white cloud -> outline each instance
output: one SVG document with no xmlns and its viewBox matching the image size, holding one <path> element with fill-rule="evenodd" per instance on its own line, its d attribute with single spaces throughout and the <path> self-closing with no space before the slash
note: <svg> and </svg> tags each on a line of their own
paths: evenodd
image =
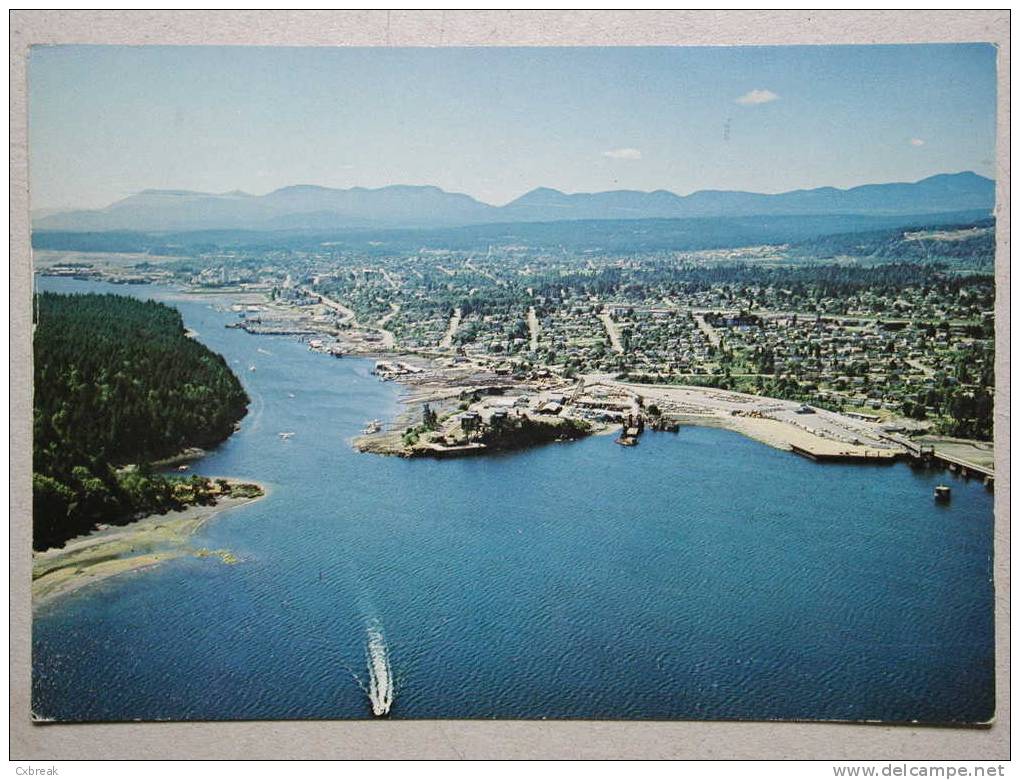
<svg viewBox="0 0 1020 780">
<path fill-rule="evenodd" d="M 779 95 L 769 90 L 753 89 L 735 100 L 735 102 L 745 105 L 756 105 L 771 102 L 779 99 Z"/>
<path fill-rule="evenodd" d="M 612 149 L 603 152 L 602 155 L 609 158 L 627 160 L 638 160 L 642 158 L 642 154 L 640 150 L 635 148 L 625 147 L 623 148 Z"/>
<path fill-rule="evenodd" d="M 909 142 L 911 146 L 919 147 L 925 145 L 925 140 L 918 138 L 911 138 Z"/>
</svg>

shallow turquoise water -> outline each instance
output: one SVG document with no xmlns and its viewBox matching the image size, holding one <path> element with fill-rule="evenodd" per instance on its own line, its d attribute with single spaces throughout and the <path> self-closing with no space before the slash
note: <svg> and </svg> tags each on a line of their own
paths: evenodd
<svg viewBox="0 0 1020 780">
<path fill-rule="evenodd" d="M 222 327 L 234 317 L 166 290 L 44 279 L 45 289 L 98 290 L 171 299 L 205 344 L 227 356 L 254 400 L 240 432 L 194 467 L 201 473 L 252 478 L 272 485 L 267 499 L 220 516 L 197 535 L 194 546 L 231 549 L 242 563 L 190 558 L 109 580 L 41 609 L 33 626 L 33 706 L 39 716 L 80 720 L 368 717 L 365 650 L 368 627 L 376 625 L 385 638 L 397 684 L 392 717 L 872 719 L 938 721 L 987 719 L 993 712 L 992 493 L 945 472 L 914 470 L 909 465 L 857 466 L 814 463 L 722 430 L 688 427 L 677 434 L 646 434 L 637 448 L 621 448 L 606 436 L 498 456 L 450 461 L 408 460 L 358 454 L 348 444 L 368 419 L 392 416 L 399 388 L 369 376 L 370 361 L 319 356 L 294 339 L 252 336 Z M 932 487 L 947 480 L 954 488 L 949 506 L 932 504 Z"/>
</svg>

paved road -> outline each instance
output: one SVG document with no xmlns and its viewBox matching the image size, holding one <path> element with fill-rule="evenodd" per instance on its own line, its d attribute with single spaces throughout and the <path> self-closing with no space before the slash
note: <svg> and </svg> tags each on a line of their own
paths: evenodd
<svg viewBox="0 0 1020 780">
<path fill-rule="evenodd" d="M 349 321 L 353 325 L 357 325 L 356 316 L 354 311 L 335 300 L 325 296 L 321 293 L 312 289 L 303 287 L 299 290 L 310 296 L 319 298 L 323 304 L 343 315 L 343 321 Z"/>
<path fill-rule="evenodd" d="M 400 310 L 400 306 L 394 303 L 390 303 L 391 311 L 378 320 L 377 325 L 382 329 Z"/>
<path fill-rule="evenodd" d="M 314 297 L 318 297 L 323 304 L 342 315 L 342 322 L 348 323 L 353 327 L 379 331 L 382 337 L 382 346 L 387 349 L 392 349 L 395 345 L 396 339 L 393 333 L 380 327 L 376 328 L 365 326 L 358 322 L 354 311 L 334 299 L 329 298 L 314 290 L 307 288 L 300 288 L 302 292 Z M 381 319 L 379 324 L 395 315 L 399 307 Z"/>
<path fill-rule="evenodd" d="M 541 329 L 534 306 L 530 306 L 528 314 L 528 321 L 530 333 L 530 349 L 533 353 L 538 350 L 539 340 Z"/>
<path fill-rule="evenodd" d="M 600 315 L 600 319 L 604 326 L 609 337 L 612 349 L 621 355 L 624 351 L 620 338 L 619 331 L 615 323 L 612 319 L 608 312 L 604 310 Z"/>
<path fill-rule="evenodd" d="M 453 344 L 453 339 L 459 326 L 461 318 L 461 312 L 460 308 L 456 308 L 452 316 L 446 333 L 440 342 L 438 347 L 445 349 L 451 349 Z"/>
<path fill-rule="evenodd" d="M 720 337 L 713 327 L 706 322 L 703 315 L 697 313 L 694 318 L 699 328 L 709 340 L 710 344 L 714 347 L 718 347 L 720 343 Z"/>
</svg>

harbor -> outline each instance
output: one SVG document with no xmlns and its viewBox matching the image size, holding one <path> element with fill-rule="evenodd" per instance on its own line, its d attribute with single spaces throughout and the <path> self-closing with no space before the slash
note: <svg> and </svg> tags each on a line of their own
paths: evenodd
<svg viewBox="0 0 1020 780">
<path fill-rule="evenodd" d="M 176 300 L 188 326 L 234 367 L 253 401 L 249 413 L 224 445 L 189 463 L 193 474 L 229 474 L 266 484 L 267 497 L 215 516 L 188 539 L 194 551 L 231 551 L 235 564 L 215 556 L 181 555 L 150 569 L 120 574 L 47 602 L 35 614 L 33 708 L 39 715 L 84 720 L 371 718 L 377 706 L 391 718 L 597 718 L 608 709 L 621 718 L 791 718 L 972 720 L 988 717 L 993 694 L 987 651 L 991 628 L 992 496 L 977 479 L 906 463 L 818 463 L 713 423 L 766 425 L 760 436 L 802 430 L 781 421 L 734 416 L 705 404 L 738 403 L 669 389 L 677 408 L 640 391 L 646 422 L 636 448 L 612 443 L 638 399 L 631 388 L 585 380 L 519 391 L 512 377 L 464 384 L 505 389 L 479 398 L 493 412 L 526 394 L 530 410 L 568 408 L 594 424 L 603 414 L 612 433 L 514 451 L 448 459 L 374 457 L 349 446 L 374 419 L 387 429 L 409 411 L 418 421 L 433 392 L 451 392 L 454 409 L 464 401 L 448 387 L 378 381 L 374 359 L 327 357 L 294 337 L 254 336 L 222 326 L 234 316 L 209 299 Z M 653 429 L 653 404 L 671 420 L 682 420 L 681 402 L 710 422 L 681 424 L 678 435 Z M 382 648 L 366 631 L 374 625 L 384 639 L 387 672 L 377 674 L 375 702 L 365 656 L 381 671 Z M 108 291 L 102 284 L 54 280 L 64 291 Z M 933 491 L 940 483 L 952 488 L 951 501 L 934 507 Z M 168 289 L 131 285 L 132 295 L 177 295 Z M 421 367 L 423 380 L 431 370 L 423 360 L 385 357 Z M 458 363 L 464 378 L 478 373 Z"/>
<path fill-rule="evenodd" d="M 636 447 L 647 425 L 651 430 L 678 432 L 682 426 L 694 425 L 726 428 L 816 462 L 890 464 L 901 460 L 941 466 L 968 478 L 977 476 L 989 490 L 994 487 L 994 471 L 990 466 L 990 449 L 977 451 L 986 458 L 985 464 L 958 457 L 930 444 L 919 443 L 871 416 L 842 414 L 800 403 L 700 387 L 623 383 L 598 374 L 567 382 L 553 375 L 533 375 L 509 381 L 473 363 L 409 358 L 377 360 L 372 373 L 384 381 L 395 381 L 412 391 L 404 396 L 403 423 L 387 427 L 380 423 L 365 427 L 354 445 L 364 452 L 444 458 L 479 455 L 496 448 L 479 440 L 485 432 L 495 436 L 507 429 L 503 422 L 511 416 L 526 419 L 572 421 L 585 425 L 589 433 L 619 431 L 614 443 L 627 447 Z M 417 409 L 427 402 L 443 410 L 442 421 L 452 420 L 452 426 L 428 428 L 418 424 Z M 394 431 L 417 431 L 414 444 Z M 957 442 L 955 446 L 976 449 L 978 444 Z"/>
</svg>

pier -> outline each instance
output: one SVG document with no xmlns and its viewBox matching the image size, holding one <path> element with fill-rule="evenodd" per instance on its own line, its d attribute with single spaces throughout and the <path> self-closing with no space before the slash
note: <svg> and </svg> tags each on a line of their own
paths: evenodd
<svg viewBox="0 0 1020 780">
<path fill-rule="evenodd" d="M 842 451 L 830 448 L 824 450 L 791 444 L 791 449 L 794 453 L 812 460 L 823 462 L 866 462 L 893 463 L 900 457 L 901 453 L 891 450 L 846 450 Z"/>
<path fill-rule="evenodd" d="M 994 484 L 994 469 L 950 454 L 931 445 L 923 445 L 904 436 L 888 433 L 883 437 L 903 447 L 913 459 L 927 463 L 938 463 L 944 466 L 966 478 L 973 476 L 982 476 L 985 484 L 990 487 Z"/>
<path fill-rule="evenodd" d="M 986 484 L 991 484 L 988 480 L 994 480 L 994 470 L 974 463 L 963 460 L 935 450 L 929 456 L 931 459 L 942 463 L 950 468 L 950 470 L 958 471 L 961 476 L 968 477 L 972 475 L 979 475 L 984 477 Z"/>
</svg>

